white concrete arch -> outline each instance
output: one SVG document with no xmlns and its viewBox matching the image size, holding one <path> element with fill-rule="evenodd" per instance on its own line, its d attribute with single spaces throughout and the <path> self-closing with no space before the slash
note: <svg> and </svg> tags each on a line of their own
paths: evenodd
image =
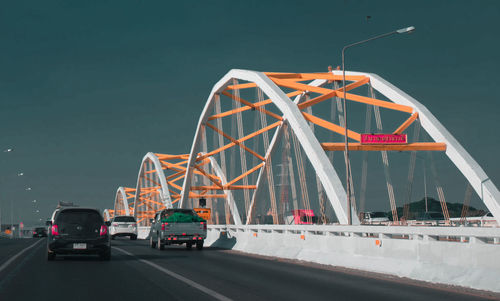
<svg viewBox="0 0 500 301">
<path fill-rule="evenodd" d="M 118 212 L 120 210 L 124 210 L 125 215 L 130 215 L 129 207 L 126 193 L 124 187 L 119 187 L 117 190 L 115 198 L 114 208 L 114 212 Z"/>
<path fill-rule="evenodd" d="M 141 182 L 147 170 L 147 163 L 149 162 L 153 164 L 154 170 L 160 183 L 160 201 L 164 204 L 166 208 L 173 208 L 172 203 L 171 197 L 168 189 L 168 185 L 163 170 L 161 162 L 155 154 L 149 151 L 143 158 L 140 169 L 138 174 L 136 188 L 136 193 L 134 199 L 134 217 L 138 218 L 137 217 L 139 210 L 138 205 L 138 199 L 141 195 Z"/>
<path fill-rule="evenodd" d="M 432 138 L 435 142 L 445 142 L 447 146 L 446 150 L 446 154 L 449 158 L 466 178 L 500 225 L 500 193 L 498 189 L 480 166 L 464 148 L 426 107 L 415 99 L 410 96 L 376 74 L 359 72 L 346 72 L 346 75 L 363 75 L 369 77 L 372 87 L 390 100 L 395 103 L 413 107 L 415 112 L 418 112 L 421 125 Z M 343 71 L 332 71 L 336 75 L 341 75 Z"/>
<path fill-rule="evenodd" d="M 298 108 L 279 87 L 264 74 L 260 72 L 234 69 L 227 73 L 224 77 L 215 84 L 209 96 L 198 123 L 197 128 L 191 149 L 186 171 L 179 207 L 183 207 L 187 200 L 191 184 L 190 180 L 193 174 L 193 166 L 201 147 L 201 128 L 206 122 L 213 107 L 216 93 L 220 93 L 235 79 L 255 83 L 267 96 L 281 112 L 298 139 L 321 182 L 340 223 L 346 224 L 348 222 L 347 213 L 347 198 L 343 185 L 328 158 L 325 152 Z M 356 224 L 360 222 L 357 217 L 353 215 L 353 223 Z"/>
</svg>

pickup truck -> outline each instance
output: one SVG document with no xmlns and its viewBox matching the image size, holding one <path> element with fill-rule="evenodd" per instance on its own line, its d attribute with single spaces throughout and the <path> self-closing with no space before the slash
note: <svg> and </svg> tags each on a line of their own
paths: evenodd
<svg viewBox="0 0 500 301">
<path fill-rule="evenodd" d="M 186 249 L 191 249 L 194 244 L 198 250 L 203 250 L 203 244 L 207 234 L 207 222 L 196 214 L 195 210 L 189 209 L 165 209 L 156 213 L 154 219 L 151 219 L 151 224 L 149 236 L 151 248 L 157 248 L 162 251 L 166 245 L 175 244 L 186 244 Z"/>
</svg>

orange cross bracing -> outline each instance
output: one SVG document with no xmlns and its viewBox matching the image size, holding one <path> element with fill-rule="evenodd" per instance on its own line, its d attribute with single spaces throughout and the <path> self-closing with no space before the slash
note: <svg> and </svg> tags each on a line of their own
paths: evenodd
<svg viewBox="0 0 500 301">
<path fill-rule="evenodd" d="M 298 104 L 298 108 L 302 110 L 319 103 L 334 97 L 343 97 L 344 89 L 341 87 L 337 89 L 331 89 L 324 87 L 313 86 L 302 82 L 317 80 L 342 81 L 342 76 L 329 73 L 287 73 L 265 72 L 266 75 L 279 87 L 295 90 L 286 94 L 290 97 L 304 93 L 314 93 L 319 95 L 313 98 Z M 418 118 L 418 114 L 412 107 L 378 99 L 354 94 L 350 93 L 346 93 L 346 100 L 362 103 L 411 114 L 407 120 L 392 133 L 395 134 L 401 134 Z M 445 151 L 447 146 L 443 143 L 430 143 L 413 143 L 398 147 L 392 145 L 362 146 L 353 146 L 351 150 L 360 150 L 367 151 L 374 150 L 378 151 L 382 150 L 413 151 Z M 345 135 L 345 128 L 305 112 L 302 112 L 304 118 L 314 124 L 343 136 Z M 207 119 L 212 120 L 228 116 L 240 112 L 256 108 L 262 110 L 265 105 L 271 103 L 271 99 L 266 99 L 240 108 L 236 110 L 232 110 L 211 116 Z M 363 75 L 346 75 L 346 82 L 352 82 L 346 85 L 346 92 L 370 83 L 370 78 Z M 222 94 L 228 96 L 230 91 L 241 89 L 256 88 L 256 84 L 252 83 L 242 83 L 244 84 L 229 85 Z M 358 142 L 362 139 L 360 134 L 348 129 L 348 137 Z M 325 150 L 341 150 L 336 146 L 332 146 L 327 144 L 323 144 Z M 237 97 L 231 96 L 232 100 Z M 251 103 L 246 100 L 245 103 Z"/>
</svg>

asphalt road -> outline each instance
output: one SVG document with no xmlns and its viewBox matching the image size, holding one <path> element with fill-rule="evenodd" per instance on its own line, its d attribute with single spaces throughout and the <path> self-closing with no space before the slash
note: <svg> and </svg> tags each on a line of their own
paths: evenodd
<svg viewBox="0 0 500 301">
<path fill-rule="evenodd" d="M 465 291 L 448 287 L 440 288 L 429 287 L 419 282 L 394 280 L 376 276 L 367 276 L 362 273 L 342 271 L 334 268 L 324 268 L 279 260 L 262 258 L 231 251 L 209 248 L 199 251 L 195 249 L 190 250 L 180 247 L 168 247 L 163 251 L 149 248 L 146 241 L 119 239 L 113 241 L 112 261 L 101 261 L 96 257 L 77 256 L 59 257 L 53 262 L 46 262 L 45 239 L 25 239 L 23 240 L 0 240 L 0 300 L 143 300 L 302 300 L 440 300 L 471 300 L 498 299 L 498 295 Z M 38 243 L 13 260 L 11 258 L 26 247 L 31 246 L 38 241 Z M 9 259 L 11 264 L 4 265 Z"/>
</svg>

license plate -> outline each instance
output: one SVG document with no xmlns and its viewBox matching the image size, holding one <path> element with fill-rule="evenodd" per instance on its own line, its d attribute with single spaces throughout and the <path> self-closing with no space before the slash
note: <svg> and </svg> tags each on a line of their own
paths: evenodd
<svg viewBox="0 0 500 301">
<path fill-rule="evenodd" d="M 178 238 L 180 239 L 178 240 L 189 240 L 192 238 L 182 236 Z"/>
<path fill-rule="evenodd" d="M 74 243 L 73 245 L 73 249 L 85 249 L 87 248 L 87 244 L 85 243 Z"/>
</svg>

